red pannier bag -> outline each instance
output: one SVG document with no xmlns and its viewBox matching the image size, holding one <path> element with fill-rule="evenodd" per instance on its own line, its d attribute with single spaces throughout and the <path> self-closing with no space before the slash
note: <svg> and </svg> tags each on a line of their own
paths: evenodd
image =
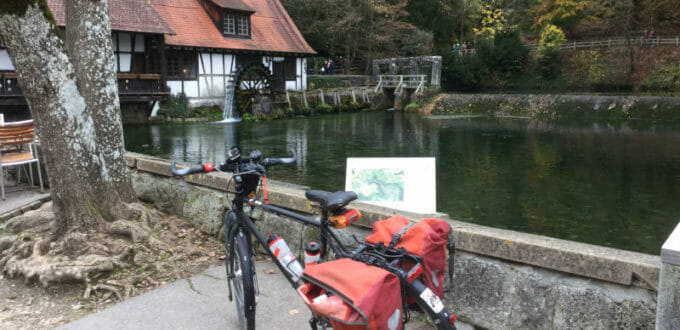
<svg viewBox="0 0 680 330">
<path fill-rule="evenodd" d="M 374 245 L 381 242 L 386 246 L 391 246 L 396 249 L 402 247 L 406 249 L 408 253 L 422 257 L 420 280 L 438 296 L 443 299 L 444 287 L 444 275 L 446 271 L 447 259 L 447 248 L 449 252 L 449 277 L 452 276 L 452 265 L 453 241 L 451 227 L 444 219 L 424 219 L 414 224 L 402 216 L 393 216 L 374 223 L 372 234 L 367 237 L 365 241 Z M 413 265 L 401 265 L 406 271 L 410 271 Z"/>
<path fill-rule="evenodd" d="M 329 319 L 333 329 L 368 329 L 372 330 L 383 329 L 397 330 L 402 328 L 403 309 L 400 282 L 397 276 L 385 270 L 350 259 L 345 258 L 319 264 L 305 268 L 302 278 L 306 283 L 298 288 L 298 293 L 306 304 L 315 315 Z"/>
</svg>

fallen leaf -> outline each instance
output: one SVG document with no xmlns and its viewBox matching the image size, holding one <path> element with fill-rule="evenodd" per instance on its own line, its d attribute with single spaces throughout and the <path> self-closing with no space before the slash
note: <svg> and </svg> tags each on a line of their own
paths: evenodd
<svg viewBox="0 0 680 330">
<path fill-rule="evenodd" d="M 219 258 L 219 260 L 225 260 L 226 259 L 226 255 L 220 255 Z"/>
<path fill-rule="evenodd" d="M 216 254 L 214 251 L 210 251 L 208 254 L 208 256 L 213 257 L 217 256 L 216 255 Z"/>
<path fill-rule="evenodd" d="M 300 314 L 298 313 L 300 312 L 296 309 L 291 309 L 290 311 L 289 309 L 289 314 L 292 315 Z"/>
<path fill-rule="evenodd" d="M 177 236 L 178 238 L 182 238 L 186 237 L 186 233 L 184 232 L 180 233 L 178 233 Z"/>
<path fill-rule="evenodd" d="M 272 269 L 265 269 L 264 272 L 266 274 L 276 274 L 277 272 L 276 270 Z"/>
</svg>

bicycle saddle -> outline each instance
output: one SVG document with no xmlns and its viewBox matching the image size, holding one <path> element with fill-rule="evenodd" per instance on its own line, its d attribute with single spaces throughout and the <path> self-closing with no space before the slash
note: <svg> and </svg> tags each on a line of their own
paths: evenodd
<svg viewBox="0 0 680 330">
<path fill-rule="evenodd" d="M 352 201 L 357 199 L 357 194 L 351 191 L 337 191 L 332 193 L 324 191 L 318 190 L 310 190 L 305 193 L 306 198 L 311 201 L 318 203 L 323 210 L 327 212 L 332 212 L 338 209 L 342 208 Z"/>
</svg>

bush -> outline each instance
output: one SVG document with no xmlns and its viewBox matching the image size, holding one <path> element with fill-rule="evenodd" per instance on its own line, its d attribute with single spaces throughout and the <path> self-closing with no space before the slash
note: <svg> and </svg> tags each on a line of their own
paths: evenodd
<svg viewBox="0 0 680 330">
<path fill-rule="evenodd" d="M 539 45 L 539 53 L 546 49 L 553 50 L 563 45 L 567 40 L 565 35 L 563 31 L 556 26 L 551 24 L 547 24 L 543 29 L 540 36 Z"/>
<path fill-rule="evenodd" d="M 495 33 L 494 39 L 483 39 L 477 42 L 474 55 L 462 55 L 450 50 L 443 51 L 442 86 L 445 90 L 477 91 L 487 89 L 502 89 L 513 75 L 523 71 L 528 58 L 529 51 L 522 41 L 518 31 L 506 31 Z"/>
<path fill-rule="evenodd" d="M 680 91 L 680 65 L 676 64 L 668 64 L 664 65 L 655 66 L 652 71 L 645 79 L 642 84 L 643 89 L 650 91 L 666 91 L 671 92 L 676 91 Z"/>
<path fill-rule="evenodd" d="M 176 95 L 171 95 L 168 99 L 163 106 L 164 113 L 171 117 L 176 118 L 186 118 L 189 113 L 189 102 L 187 96 L 183 93 Z"/>
<path fill-rule="evenodd" d="M 319 104 L 316 108 L 317 111 L 320 112 L 325 113 L 329 113 L 333 111 L 333 107 L 327 104 Z"/>
<path fill-rule="evenodd" d="M 554 48 L 544 48 L 539 50 L 537 57 L 537 70 L 541 77 L 551 80 L 555 79 L 559 77 L 562 71 L 563 59 L 562 53 L 558 49 Z"/>
<path fill-rule="evenodd" d="M 419 107 L 420 106 L 416 103 L 411 103 L 407 105 L 404 110 L 408 112 L 414 112 L 418 111 Z"/>
</svg>

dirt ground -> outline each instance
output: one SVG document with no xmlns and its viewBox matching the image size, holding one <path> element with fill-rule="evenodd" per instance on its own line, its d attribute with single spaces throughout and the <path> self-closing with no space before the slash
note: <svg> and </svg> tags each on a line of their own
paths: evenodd
<svg viewBox="0 0 680 330">
<path fill-rule="evenodd" d="M 50 329 L 104 309 L 111 305 L 179 279 L 190 277 L 210 267 L 224 263 L 224 252 L 222 243 L 215 238 L 201 232 L 180 218 L 168 216 L 158 228 L 166 228 L 156 234 L 160 237 L 173 237 L 170 252 L 149 250 L 137 254 L 145 258 L 136 258 L 131 267 L 116 268 L 113 272 L 90 278 L 88 283 L 66 284 L 53 284 L 44 289 L 39 282 L 28 283 L 22 278 L 8 278 L 7 274 L 0 275 L 0 329 Z"/>
</svg>

